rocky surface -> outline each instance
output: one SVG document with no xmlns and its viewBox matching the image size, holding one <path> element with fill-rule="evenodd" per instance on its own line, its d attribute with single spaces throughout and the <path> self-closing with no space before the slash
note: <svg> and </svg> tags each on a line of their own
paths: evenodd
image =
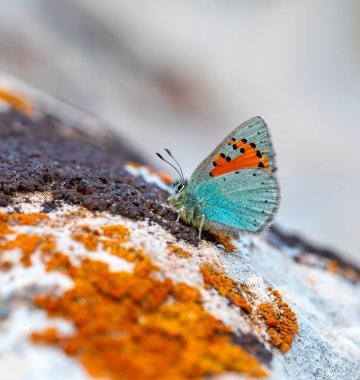
<svg viewBox="0 0 360 380">
<path fill-rule="evenodd" d="M 25 99 L 6 97 L 8 105 L 0 114 L 0 207 L 0 371 L 3 379 L 87 379 L 95 377 L 114 379 L 236 379 L 251 378 L 288 379 L 358 379 L 360 371 L 360 271 L 334 253 L 320 249 L 275 227 L 262 236 L 241 236 L 240 241 L 230 241 L 222 236 L 207 235 L 199 242 L 196 229 L 176 222 L 176 215 L 163 206 L 171 188 L 166 177 L 143 165 L 140 154 L 134 154 L 120 141 L 102 131 L 91 136 L 70 118 L 44 110 L 33 112 L 21 105 L 29 102 L 39 110 L 38 98 L 26 95 Z"/>
</svg>

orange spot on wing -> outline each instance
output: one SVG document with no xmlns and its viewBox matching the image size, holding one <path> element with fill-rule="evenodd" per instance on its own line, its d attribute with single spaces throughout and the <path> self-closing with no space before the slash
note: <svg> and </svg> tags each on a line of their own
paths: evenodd
<svg viewBox="0 0 360 380">
<path fill-rule="evenodd" d="M 217 156 L 216 156 L 213 162 L 214 162 L 214 165 L 218 166 L 222 166 L 226 164 L 227 162 L 225 158 L 220 155 L 219 155 Z"/>
<path fill-rule="evenodd" d="M 263 157 L 264 168 L 267 170 L 270 170 L 269 162 L 269 158 L 268 155 L 264 154 Z"/>
<path fill-rule="evenodd" d="M 253 147 L 251 144 L 246 144 L 239 140 L 236 144 L 237 149 L 242 148 L 246 151 L 240 154 L 236 157 L 230 161 L 228 161 L 224 158 L 219 155 L 215 158 L 214 162 L 216 165 L 210 172 L 212 176 L 217 176 L 232 172 L 238 170 L 248 168 L 257 168 L 262 164 L 264 170 L 270 170 L 269 163 L 269 158 L 266 154 L 262 153 L 262 157 L 257 156 L 258 149 Z"/>
<path fill-rule="evenodd" d="M 241 140 L 237 141 L 233 138 L 229 140 L 228 145 L 236 146 L 236 149 L 240 149 L 240 148 L 245 146 L 246 143 L 245 142 Z"/>
</svg>

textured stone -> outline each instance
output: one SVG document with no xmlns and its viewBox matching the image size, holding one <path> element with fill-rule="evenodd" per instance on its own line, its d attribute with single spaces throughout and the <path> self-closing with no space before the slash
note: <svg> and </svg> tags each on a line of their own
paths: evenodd
<svg viewBox="0 0 360 380">
<path fill-rule="evenodd" d="M 272 379 L 356 379 L 360 371 L 360 301 L 359 270 L 339 257 L 337 253 L 325 251 L 286 233 L 276 227 L 259 236 L 241 236 L 237 242 L 209 234 L 199 241 L 196 229 L 175 221 L 177 216 L 163 205 L 171 189 L 165 176 L 146 166 L 127 162 L 128 159 L 143 162 L 117 139 L 92 122 L 93 128 L 86 131 L 77 112 L 19 86 L 18 90 L 37 112 L 27 112 L 31 108 L 5 109 L 0 115 L 0 332 L 0 371 L 3 379 L 86 379 L 95 376 L 116 379 L 200 379 L 210 375 L 223 379 L 267 376 Z"/>
</svg>

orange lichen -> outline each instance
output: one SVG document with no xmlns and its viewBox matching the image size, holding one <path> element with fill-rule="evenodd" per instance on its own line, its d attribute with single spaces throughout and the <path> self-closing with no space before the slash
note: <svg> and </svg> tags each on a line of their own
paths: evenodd
<svg viewBox="0 0 360 380">
<path fill-rule="evenodd" d="M 8 214 L 8 219 L 10 224 L 17 225 L 30 225 L 35 226 L 33 225 L 38 225 L 40 221 L 48 220 L 48 216 L 46 214 L 42 213 L 34 213 L 30 214 L 18 213 L 14 213 L 12 214 Z"/>
<path fill-rule="evenodd" d="M 50 327 L 43 331 L 39 334 L 35 332 L 31 334 L 31 336 L 32 340 L 38 342 L 38 343 L 51 344 L 57 344 L 57 343 L 59 339 L 59 334 L 57 329 L 53 327 Z"/>
<path fill-rule="evenodd" d="M 102 233 L 98 230 L 93 230 L 88 226 L 83 226 L 80 233 L 79 231 L 71 235 L 73 239 L 84 244 L 85 248 L 90 251 L 96 251 L 100 246 L 113 255 L 123 259 L 129 262 L 133 262 L 143 257 L 142 253 L 130 247 L 125 249 L 122 244 L 129 241 L 130 234 L 130 230 L 119 224 L 117 225 L 106 226 L 102 228 Z"/>
<path fill-rule="evenodd" d="M 47 215 L 42 213 L 25 214 L 19 213 L 0 213 L 0 239 L 9 234 L 14 233 L 9 226 L 23 225 L 21 226 L 29 225 L 31 226 L 38 225 L 41 221 L 49 219 Z"/>
<path fill-rule="evenodd" d="M 161 280 L 153 278 L 153 273 L 156 268 L 149 258 L 138 260 L 134 273 L 122 272 L 114 273 L 109 271 L 107 264 L 89 259 L 84 260 L 79 267 L 72 267 L 67 271 L 74 282 L 74 287 L 60 297 L 40 296 L 35 299 L 36 305 L 47 310 L 50 316 L 66 318 L 74 323 L 76 330 L 74 334 L 63 336 L 54 329 L 33 333 L 32 338 L 34 342 L 58 345 L 69 355 L 78 357 L 90 374 L 96 377 L 105 377 L 113 379 L 200 379 L 210 374 L 218 374 L 227 371 L 235 371 L 254 377 L 264 377 L 266 373 L 254 358 L 247 354 L 238 346 L 231 343 L 231 330 L 202 308 L 198 290 L 185 284 L 175 284 L 169 279 Z"/>
<path fill-rule="evenodd" d="M 56 246 L 55 239 L 51 234 L 44 236 L 35 235 L 31 235 L 20 233 L 13 238 L 15 239 L 5 241 L 1 245 L 1 252 L 10 251 L 16 249 L 20 250 L 22 254 L 20 260 L 25 267 L 29 267 L 32 263 L 31 258 L 34 253 L 39 249 L 41 253 L 41 257 L 44 258 L 48 254 L 53 252 Z"/>
<path fill-rule="evenodd" d="M 56 245 L 54 237 L 50 234 L 45 237 L 36 235 L 31 235 L 23 233 L 17 234 L 11 241 L 7 235 L 12 235 L 16 232 L 9 226 L 33 226 L 37 225 L 43 221 L 48 220 L 48 215 L 41 213 L 26 214 L 16 213 L 0 213 L 0 253 L 16 249 L 20 250 L 22 254 L 20 260 L 25 267 L 29 267 L 31 264 L 31 257 L 39 247 L 43 255 L 47 252 L 54 250 Z M 4 270 L 9 268 L 13 265 L 7 260 L 2 260 L 0 263 L 0 268 Z"/>
<path fill-rule="evenodd" d="M 56 270 L 62 272 L 66 274 L 69 274 L 72 267 L 71 264 L 70 260 L 68 256 L 60 252 L 54 252 L 49 259 L 46 260 L 46 270 L 49 271 Z"/>
<path fill-rule="evenodd" d="M 196 302 L 194 303 L 200 302 L 201 299 L 200 294 L 197 288 L 188 285 L 184 283 L 178 283 L 173 289 L 172 294 L 175 299 L 176 300 L 180 302 Z"/>
<path fill-rule="evenodd" d="M 100 238 L 99 237 L 100 233 L 97 231 L 88 231 L 88 228 L 84 227 L 84 231 L 83 232 L 73 233 L 71 237 L 72 237 L 73 240 L 83 243 L 84 247 L 89 251 L 97 251 L 100 242 Z M 87 231 L 89 232 L 84 232 Z"/>
<path fill-rule="evenodd" d="M 130 232 L 127 228 L 119 224 L 117 225 L 106 226 L 102 228 L 103 235 L 98 229 L 92 229 L 88 226 L 82 226 L 81 231 L 72 234 L 72 238 L 77 241 L 83 243 L 86 249 L 90 251 L 97 251 L 101 242 L 106 249 L 116 248 L 120 246 L 120 244 L 129 241 Z"/>
<path fill-rule="evenodd" d="M 33 115 L 35 111 L 35 107 L 33 103 L 28 99 L 15 93 L 8 89 L 2 88 L 0 88 L 0 100 L 4 101 L 10 106 L 18 110 L 19 111 L 31 116 Z"/>
<path fill-rule="evenodd" d="M 121 243 L 129 241 L 130 234 L 130 230 L 124 226 L 119 224 L 116 225 L 106 226 L 103 229 L 104 236 L 110 238 L 115 238 L 117 243 Z"/>
<path fill-rule="evenodd" d="M 42 257 L 44 257 L 53 253 L 54 252 L 55 252 L 57 246 L 55 237 L 51 234 L 49 234 L 44 237 L 41 245 L 41 249 Z"/>
<path fill-rule="evenodd" d="M 131 167 L 135 169 L 140 169 L 143 165 L 140 164 L 135 162 L 130 161 L 126 161 L 126 164 Z"/>
<path fill-rule="evenodd" d="M 217 232 L 213 232 L 213 234 L 215 237 L 215 241 L 217 244 L 221 244 L 224 246 L 225 250 L 225 252 L 233 252 L 237 250 L 237 247 L 231 243 L 230 238 L 222 234 Z"/>
<path fill-rule="evenodd" d="M 360 270 L 354 267 L 347 263 L 343 262 L 340 260 L 333 259 L 329 259 L 325 257 L 317 256 L 316 262 L 314 259 L 315 258 L 314 254 L 310 253 L 303 252 L 298 258 L 299 263 L 313 267 L 317 267 L 318 268 L 327 270 L 332 273 L 343 277 L 351 281 L 356 283 L 360 282 Z"/>
<path fill-rule="evenodd" d="M 190 252 L 183 249 L 178 246 L 174 245 L 175 244 L 168 243 L 167 246 L 168 251 L 169 249 L 170 254 L 173 254 L 177 256 L 182 258 L 186 258 L 191 256 L 191 254 Z"/>
<path fill-rule="evenodd" d="M 46 310 L 51 317 L 62 317 L 72 322 L 75 327 L 75 332 L 65 336 L 53 328 L 31 334 L 32 339 L 35 343 L 56 345 L 69 355 L 77 357 L 92 376 L 116 379 L 162 380 L 200 379 L 212 374 L 218 374 L 228 371 L 234 371 L 253 377 L 264 377 L 267 373 L 254 358 L 248 354 L 239 346 L 232 343 L 232 330 L 210 314 L 205 311 L 201 304 L 201 297 L 198 289 L 183 283 L 176 284 L 170 279 L 159 279 L 155 274 L 159 269 L 144 252 L 136 250 L 128 244 L 130 233 L 123 225 L 103 227 L 102 232 L 85 227 L 83 231 L 110 253 L 127 259 L 135 263 L 133 273 L 125 272 L 110 272 L 107 264 L 87 258 L 82 261 L 79 266 L 73 266 L 67 255 L 56 251 L 50 237 L 44 239 L 47 243 L 43 243 L 42 256 L 48 271 L 54 270 L 62 272 L 73 280 L 75 286 L 59 296 L 38 295 L 34 301 L 37 306 Z"/>
<path fill-rule="evenodd" d="M 7 240 L 7 236 L 16 233 L 10 226 L 21 225 L 36 225 L 39 221 L 48 218 L 45 214 L 38 213 L 34 214 L 24 214 L 16 213 L 12 214 L 6 213 L 0 213 L 0 253 L 9 250 L 18 249 L 22 251 L 21 262 L 27 267 L 31 265 L 31 256 L 42 242 L 42 238 L 38 236 L 34 236 L 23 234 L 19 234 L 12 240 Z M 7 260 L 2 260 L 0 255 L 0 268 L 4 270 L 10 269 L 11 263 Z"/>
<path fill-rule="evenodd" d="M 253 297 L 247 287 L 239 287 L 233 280 L 216 270 L 209 264 L 200 267 L 202 272 L 206 288 L 213 287 L 223 296 L 228 298 L 233 304 L 250 314 L 251 319 L 255 324 L 258 317 L 262 320 L 265 320 L 267 332 L 270 338 L 270 343 L 275 347 L 280 349 L 282 353 L 287 352 L 291 347 L 294 338 L 298 331 L 298 326 L 296 317 L 294 313 L 290 308 L 287 303 L 283 302 L 280 293 L 275 290 L 269 289 L 274 298 L 274 303 L 261 303 L 258 308 L 256 313 L 248 302 L 243 296 L 244 291 L 249 297 Z"/>
<path fill-rule="evenodd" d="M 170 185 L 174 182 L 173 181 L 170 176 L 169 176 L 164 172 L 162 172 L 156 171 L 156 173 L 163 181 L 165 183 L 168 185 Z"/>
<path fill-rule="evenodd" d="M 3 240 L 5 236 L 6 236 L 15 232 L 12 230 L 7 222 L 7 218 L 6 214 L 0 214 L 0 239 Z"/>
<path fill-rule="evenodd" d="M 21 261 L 25 267 L 29 267 L 31 264 L 31 256 L 41 244 L 42 240 L 41 236 L 34 235 L 18 234 L 14 240 L 7 241 L 3 248 L 5 250 L 20 249 L 22 252 Z"/>
<path fill-rule="evenodd" d="M 133 162 L 129 161 L 126 161 L 126 164 L 131 167 L 138 170 L 142 167 L 146 168 L 150 174 L 154 174 L 158 176 L 163 182 L 169 185 L 170 185 L 174 182 L 173 181 L 170 176 L 163 172 L 160 172 L 148 166 Z"/>
<path fill-rule="evenodd" d="M 0 269 L 5 270 L 5 271 L 11 269 L 13 265 L 13 263 L 9 260 L 4 260 L 0 262 Z"/>
<path fill-rule="evenodd" d="M 328 267 L 328 270 L 333 273 L 339 273 L 340 270 L 339 265 L 335 260 L 330 260 L 327 267 Z"/>
<path fill-rule="evenodd" d="M 275 303 L 261 303 L 258 308 L 258 313 L 262 319 L 264 319 L 267 326 L 267 332 L 270 338 L 270 343 L 275 347 L 279 348 L 282 353 L 286 353 L 291 347 L 294 338 L 298 331 L 298 325 L 296 317 L 294 313 L 290 308 L 287 303 L 283 302 L 280 293 L 275 290 L 269 289 L 274 297 Z"/>
<path fill-rule="evenodd" d="M 13 234 L 14 232 L 10 227 L 7 221 L 8 218 L 7 215 L 8 214 L 0 213 L 0 269 L 2 270 L 6 270 L 10 269 L 12 265 L 11 263 L 8 259 L 4 259 L 1 254 L 2 253 L 3 253 L 6 242 L 7 235 Z"/>
<path fill-rule="evenodd" d="M 202 265 L 201 270 L 205 284 L 205 287 L 209 289 L 209 288 L 213 287 L 218 291 L 221 296 L 226 297 L 236 306 L 237 306 L 242 310 L 248 313 L 252 312 L 252 307 L 242 295 L 240 290 L 237 285 L 233 280 L 222 273 L 218 271 L 209 264 L 207 264 L 203 266 Z"/>
<path fill-rule="evenodd" d="M 197 289 L 185 284 L 175 284 L 169 279 L 161 280 L 152 276 L 160 269 L 142 252 L 133 248 L 130 243 L 130 231 L 122 225 L 105 226 L 100 229 L 93 229 L 88 226 L 80 227 L 73 236 L 78 241 L 82 242 L 90 252 L 101 248 L 112 254 L 135 264 L 133 273 L 123 272 L 111 273 L 106 264 L 88 259 L 83 260 L 80 267 L 74 267 L 66 254 L 57 251 L 55 238 L 51 234 L 39 236 L 20 233 L 9 239 L 15 232 L 10 226 L 37 225 L 44 222 L 49 223 L 47 215 L 39 213 L 33 214 L 0 214 L 0 253 L 18 248 L 22 252 L 21 261 L 24 266 L 31 266 L 31 256 L 38 251 L 47 271 L 59 271 L 73 279 L 75 286 L 58 299 L 40 295 L 35 302 L 53 316 L 62 316 L 74 322 L 77 328 L 76 334 L 66 338 L 52 329 L 33 336 L 33 340 L 56 343 L 69 354 L 79 356 L 90 373 L 102 376 L 110 370 L 112 378 L 117 379 L 122 368 L 111 356 L 113 350 L 121 350 L 129 344 L 136 357 L 144 356 L 144 362 L 150 361 L 150 356 L 157 360 L 161 354 L 159 345 L 158 351 L 151 351 L 151 347 L 142 346 L 141 342 L 147 340 L 147 334 L 155 334 L 156 340 L 160 341 L 165 352 L 167 345 L 178 345 L 171 339 L 188 339 L 178 332 L 179 325 L 190 324 L 189 317 L 198 321 L 200 329 L 210 330 L 215 337 L 208 337 L 197 345 L 203 354 L 192 353 L 194 342 L 187 342 L 189 349 L 185 352 L 177 352 L 177 356 L 184 355 L 183 364 L 174 378 L 186 378 L 189 368 L 196 367 L 200 378 L 208 373 L 203 368 L 212 373 L 220 373 L 228 370 L 237 371 L 256 376 L 263 376 L 264 372 L 254 359 L 230 343 L 231 331 L 216 320 L 216 325 L 221 325 L 221 334 L 227 338 L 219 343 L 219 347 L 211 344 L 204 348 L 207 338 L 210 342 L 218 341 L 217 330 L 207 322 L 213 317 L 205 312 L 201 305 L 201 298 Z M 272 291 L 277 305 L 261 304 L 257 311 L 257 316 L 266 321 L 268 333 L 274 346 L 285 352 L 289 349 L 298 328 L 295 315 L 277 292 Z M 244 297 L 251 298 L 251 293 L 245 291 L 243 287 L 209 265 L 201 267 L 207 289 L 212 287 L 242 310 L 250 314 L 253 321 L 252 307 Z M 113 328 L 114 336 L 109 332 L 110 336 L 86 336 L 87 332 L 92 329 L 92 322 L 87 321 L 86 312 L 92 313 L 92 307 L 99 318 L 94 320 L 96 331 L 106 331 L 107 319 L 111 313 L 120 316 Z M 123 353 L 122 359 L 131 363 L 134 373 L 145 379 L 152 379 L 146 369 L 142 370 L 144 363 Z M 229 358 L 235 353 L 244 359 L 244 363 L 231 363 L 221 356 L 225 349 Z M 170 243 L 168 247 L 172 253 L 188 258 L 188 252 Z M 170 359 L 165 365 L 163 378 L 173 375 L 173 363 Z M 3 260 L 0 264 L 1 270 L 9 270 L 13 264 L 10 260 Z M 150 333 L 143 325 L 146 320 L 151 320 L 153 324 Z M 212 364 L 205 366 L 203 360 L 210 355 Z M 130 342 L 119 337 L 123 336 L 131 336 Z M 220 351 L 217 357 L 214 352 L 216 347 Z M 150 350 L 147 357 L 143 351 Z M 165 333 L 164 341 L 159 337 Z M 192 335 L 189 328 L 185 333 Z M 84 302 L 84 309 L 78 306 Z M 153 326 L 157 326 L 158 330 L 153 331 Z"/>
</svg>

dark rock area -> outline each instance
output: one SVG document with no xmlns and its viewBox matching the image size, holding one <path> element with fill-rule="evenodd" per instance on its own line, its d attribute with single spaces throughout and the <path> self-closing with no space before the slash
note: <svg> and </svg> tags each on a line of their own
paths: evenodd
<svg viewBox="0 0 360 380">
<path fill-rule="evenodd" d="M 199 243 L 197 229 L 176 222 L 177 215 L 162 205 L 168 196 L 167 192 L 139 177 L 132 176 L 124 167 L 126 161 L 144 162 L 141 157 L 122 144 L 120 139 L 112 137 L 98 145 L 96 141 L 77 130 L 68 126 L 51 116 L 44 116 L 37 120 L 33 120 L 17 111 L 12 110 L 0 114 L 0 207 L 9 205 L 15 193 L 21 192 L 25 193 L 51 191 L 54 200 L 44 203 L 42 208 L 44 212 L 50 212 L 57 208 L 57 202 L 62 201 L 83 206 L 91 210 L 107 211 L 137 220 L 147 219 L 151 222 L 156 222 L 172 233 L 176 237 L 195 244 Z M 207 238 L 213 239 L 208 233 Z"/>
</svg>

